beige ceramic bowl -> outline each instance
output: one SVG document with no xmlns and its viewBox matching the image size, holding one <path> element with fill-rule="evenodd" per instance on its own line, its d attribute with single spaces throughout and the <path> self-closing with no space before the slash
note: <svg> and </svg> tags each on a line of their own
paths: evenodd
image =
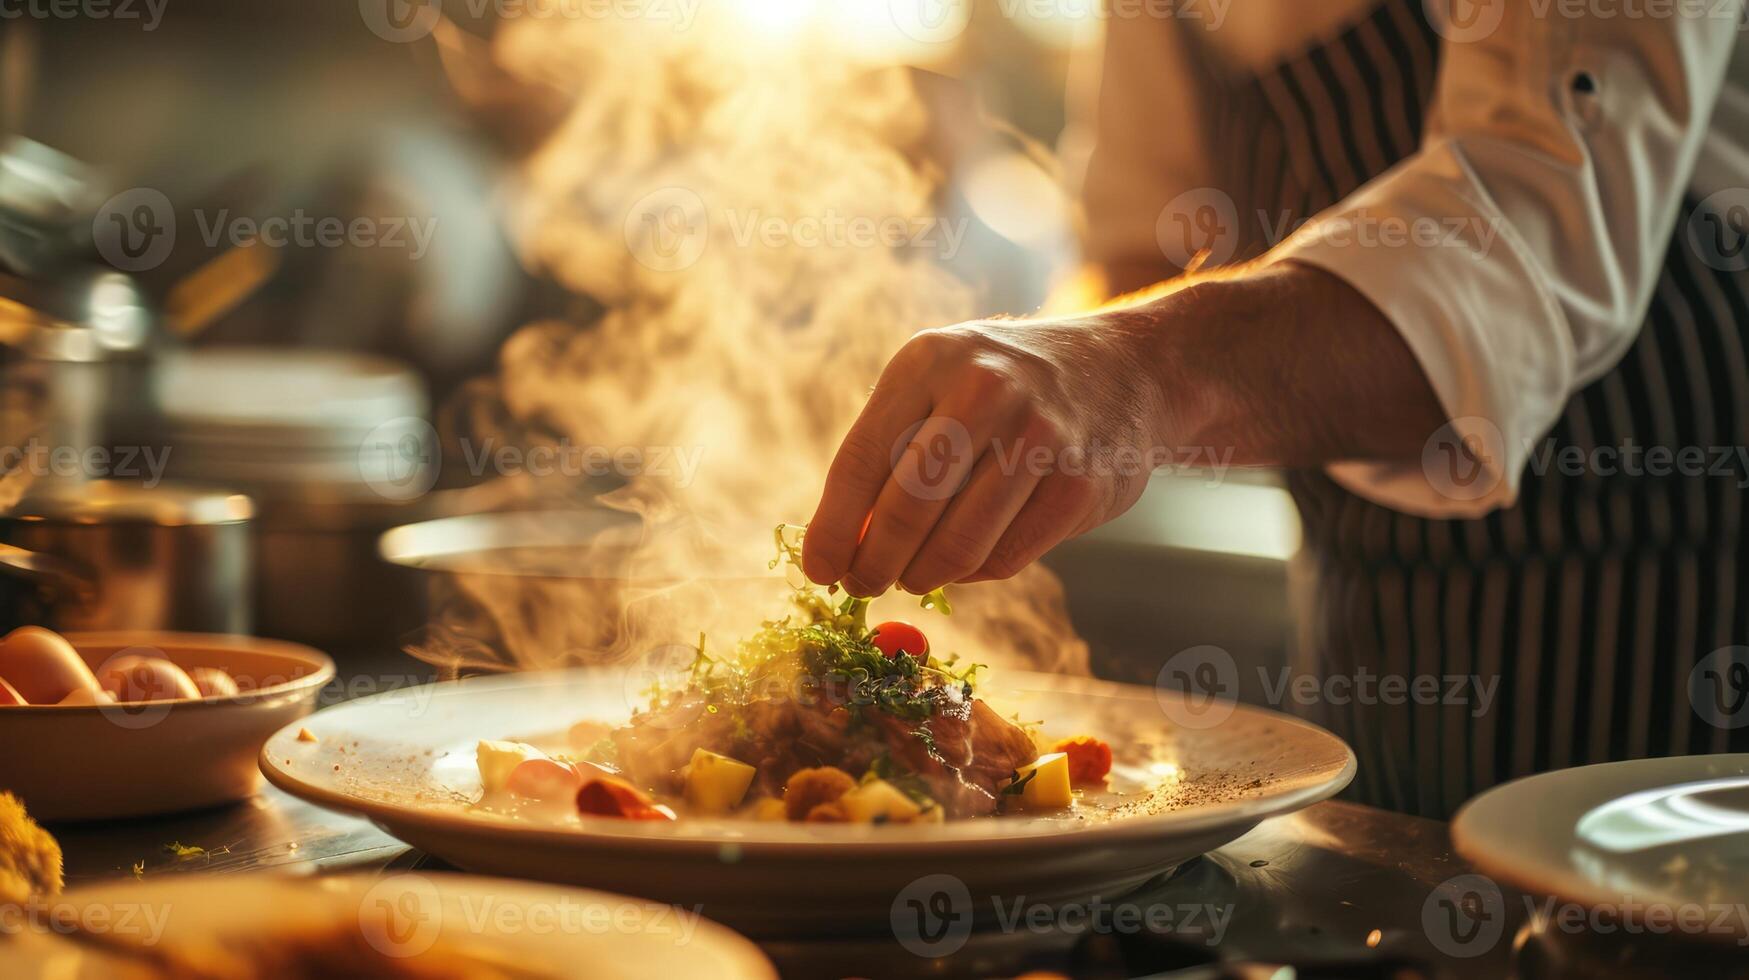
<svg viewBox="0 0 1749 980">
<path fill-rule="evenodd" d="M 105 706 L 3 706 L 0 711 L 0 787 L 21 797 L 30 813 L 39 820 L 89 820 L 144 816 L 205 807 L 250 796 L 259 785 L 258 752 L 272 732 L 310 713 L 320 690 L 334 677 L 334 665 L 326 655 L 298 644 L 240 636 L 129 631 L 65 634 L 94 670 L 113 656 L 131 652 L 163 657 L 184 668 L 217 667 L 232 675 L 242 690 L 240 695 Z"/>
</svg>

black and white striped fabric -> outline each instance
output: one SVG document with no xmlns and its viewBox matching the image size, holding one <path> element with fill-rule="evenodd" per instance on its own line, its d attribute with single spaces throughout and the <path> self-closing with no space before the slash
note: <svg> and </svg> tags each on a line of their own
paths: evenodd
<svg viewBox="0 0 1749 980">
<path fill-rule="evenodd" d="M 1690 671 L 1711 652 L 1749 638 L 1749 600 L 1742 580 L 1746 468 L 1733 453 L 1727 470 L 1702 477 L 1527 473 L 1518 505 L 1476 521 L 1423 520 L 1369 504 L 1313 471 L 1288 478 L 1306 526 L 1304 668 L 1328 675 L 1499 678 L 1489 711 L 1478 713 L 1480 698 L 1437 704 L 1323 704 L 1316 718 L 1349 740 L 1362 761 L 1353 794 L 1378 806 L 1444 817 L 1489 785 L 1538 771 L 1624 758 L 1749 749 L 1749 728 L 1718 728 L 1695 713 L 1689 697 Z M 1243 213 L 1285 213 L 1297 223 L 1334 204 L 1415 150 L 1438 68 L 1440 43 L 1418 0 L 1385 0 L 1371 15 L 1329 42 L 1244 83 L 1223 86 L 1224 158 L 1249 167 L 1228 181 Z M 1572 447 L 1734 447 L 1749 444 L 1749 277 L 1715 270 L 1685 243 L 1691 198 L 1665 262 L 1648 322 L 1625 361 L 1573 399 L 1544 450 Z M 1269 247 L 1261 234 L 1239 251 L 1240 260 Z"/>
</svg>

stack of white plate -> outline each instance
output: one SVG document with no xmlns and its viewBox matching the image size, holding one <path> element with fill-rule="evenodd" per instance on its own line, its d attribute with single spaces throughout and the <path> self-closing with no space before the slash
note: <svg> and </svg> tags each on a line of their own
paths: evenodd
<svg viewBox="0 0 1749 980">
<path fill-rule="evenodd" d="M 370 495 L 384 480 L 417 478 L 431 460 L 426 396 L 420 378 L 408 367 L 386 359 L 337 351 L 219 348 L 187 352 L 164 359 L 155 384 L 165 443 L 172 447 L 170 467 L 180 480 L 237 485 L 264 499 L 307 496 L 313 490 L 323 499 Z"/>
</svg>

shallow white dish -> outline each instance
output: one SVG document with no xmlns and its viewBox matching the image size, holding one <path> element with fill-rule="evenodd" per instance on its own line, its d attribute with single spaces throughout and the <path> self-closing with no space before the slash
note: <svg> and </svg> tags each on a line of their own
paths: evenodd
<svg viewBox="0 0 1749 980">
<path fill-rule="evenodd" d="M 577 889 L 451 874 L 413 872 L 381 876 L 347 875 L 301 878 L 273 875 L 173 876 L 79 888 L 51 901 L 33 918 L 13 917 L 17 929 L 0 944 L 0 976 L 124 980 L 143 973 L 136 962 L 76 944 L 59 935 L 51 923 L 73 922 L 124 944 L 181 953 L 231 937 L 254 939 L 291 935 L 338 934 L 387 957 L 415 964 L 424 956 L 441 956 L 452 970 L 464 956 L 492 966 L 511 965 L 543 976 L 617 978 L 716 977 L 732 980 L 774 980 L 776 974 L 762 953 L 748 941 L 688 911 L 656 906 L 643 900 Z"/>
<path fill-rule="evenodd" d="M 1194 730 L 1173 725 L 1155 690 L 1088 679 L 1009 672 L 981 685 L 979 694 L 1001 713 L 1045 720 L 1049 735 L 1096 734 L 1112 742 L 1118 761 L 1113 786 L 1133 791 L 1119 811 L 1046 818 L 983 818 L 925 826 L 858 826 L 684 818 L 674 823 L 589 818 L 568 826 L 542 825 L 469 809 L 480 793 L 473 752 L 479 738 L 540 740 L 585 719 L 617 724 L 628 718 L 638 679 L 618 669 L 583 669 L 468 679 L 365 698 L 320 712 L 303 723 L 317 740 L 300 742 L 296 724 L 274 735 L 262 749 L 262 769 L 273 784 L 320 805 L 365 815 L 405 841 L 468 870 L 586 885 L 689 905 L 703 903 L 706 914 L 752 934 L 789 936 L 883 928 L 900 894 L 924 876 L 946 874 L 961 881 L 979 918 L 992 914 L 991 899 L 1052 903 L 1116 895 L 1244 833 L 1263 818 L 1301 808 L 1340 792 L 1353 776 L 1356 761 L 1345 743 L 1320 728 L 1273 712 L 1239 706 L 1218 726 Z"/>
<path fill-rule="evenodd" d="M 127 631 L 64 634 L 93 669 L 119 654 L 160 656 L 186 669 L 211 666 L 226 670 L 244 690 L 239 695 L 108 705 L 8 705 L 0 709 L 0 789 L 19 795 L 34 818 L 45 821 L 111 819 L 159 814 L 203 807 L 248 797 L 259 787 L 258 748 L 272 732 L 312 711 L 319 692 L 335 676 L 332 660 L 312 648 L 287 642 L 231 635 Z"/>
<path fill-rule="evenodd" d="M 1452 833 L 1456 849 L 1486 876 L 1523 891 L 1556 898 L 1591 909 L 1720 909 L 1734 911 L 1749 901 L 1749 755 L 1718 755 L 1628 761 L 1580 767 L 1527 777 L 1493 788 L 1467 803 L 1454 817 Z M 1707 916 L 1695 935 L 1736 941 L 1749 939 L 1749 923 L 1737 914 Z"/>
</svg>

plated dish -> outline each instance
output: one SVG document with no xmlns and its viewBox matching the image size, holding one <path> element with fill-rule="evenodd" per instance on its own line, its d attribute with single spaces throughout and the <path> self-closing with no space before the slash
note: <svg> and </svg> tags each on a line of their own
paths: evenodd
<svg viewBox="0 0 1749 980">
<path fill-rule="evenodd" d="M 41 820 L 97 820 L 175 812 L 240 799 L 254 792 L 260 780 L 256 757 L 268 734 L 312 711 L 321 689 L 334 677 L 334 665 L 324 654 L 297 644 L 239 636 L 150 632 L 70 633 L 63 637 L 32 628 L 11 633 L 0 648 L 0 669 L 27 703 L 0 706 L 0 744 L 20 749 L 0 753 L 0 787 L 18 794 Z"/>
<path fill-rule="evenodd" d="M 1193 730 L 1170 724 L 1179 694 L 1079 677 L 972 670 L 970 663 L 920 658 L 901 643 L 889 659 L 874 626 L 856 627 L 842 597 L 824 596 L 825 609 L 804 596 L 760 635 L 718 654 L 707 644 L 657 683 L 638 665 L 485 676 L 392 692 L 337 705 L 276 733 L 261 750 L 261 767 L 273 784 L 320 805 L 364 815 L 409 843 L 470 871 L 565 882 L 703 907 L 706 914 L 750 934 L 786 937 L 885 928 L 895 902 L 918 881 L 945 874 L 963 884 L 978 916 L 991 915 L 991 897 L 1054 903 L 1116 895 L 1244 832 L 1261 820 L 1329 798 L 1352 779 L 1355 758 L 1343 742 L 1318 727 L 1269 711 L 1238 705 L 1221 725 Z M 839 681 L 805 663 L 825 622 L 867 698 L 833 699 Z M 1089 765 L 1076 787 L 1075 756 L 1062 739 L 1109 746 L 1112 761 L 1101 779 Z M 791 800 L 798 774 L 829 768 L 842 773 L 815 800 Z M 1068 779 L 1067 797 L 1026 798 L 1047 763 Z M 789 679 L 797 661 L 807 686 L 742 684 L 765 676 Z M 618 813 L 606 807 L 614 787 L 636 793 Z"/>
<path fill-rule="evenodd" d="M 694 815 L 675 820 L 630 820 L 581 814 L 534 820 L 479 805 L 485 794 L 477 762 L 478 741 L 510 737 L 561 755 L 579 718 L 615 726 L 631 720 L 626 691 L 643 689 L 639 671 L 623 668 L 583 668 L 474 678 L 391 692 L 336 705 L 277 732 L 262 749 L 261 766 L 272 784 L 319 805 L 366 816 L 408 843 L 470 871 L 569 883 L 686 904 L 703 903 L 707 915 L 746 933 L 772 936 L 829 934 L 884 925 L 897 895 L 923 877 L 945 873 L 962 881 L 981 914 L 990 912 L 990 897 L 1062 902 L 1116 894 L 1235 838 L 1266 817 L 1290 812 L 1334 795 L 1352 779 L 1354 759 L 1346 744 L 1320 728 L 1276 713 L 1239 705 L 1219 727 L 1190 729 L 1171 726 L 1153 689 L 1089 679 L 1004 671 L 981 684 L 982 696 L 1026 717 L 1046 717 L 1064 733 L 1098 730 L 1115 747 L 1106 805 L 927 823 L 874 824 L 773 821 Z"/>
</svg>

